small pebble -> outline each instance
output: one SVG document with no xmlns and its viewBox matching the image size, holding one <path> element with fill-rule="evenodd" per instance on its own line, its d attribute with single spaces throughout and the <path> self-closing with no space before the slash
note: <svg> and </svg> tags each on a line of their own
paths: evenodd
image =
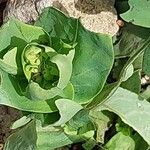
<svg viewBox="0 0 150 150">
<path fill-rule="evenodd" d="M 123 27 L 125 24 L 123 20 L 117 20 L 116 22 L 119 27 Z"/>
</svg>

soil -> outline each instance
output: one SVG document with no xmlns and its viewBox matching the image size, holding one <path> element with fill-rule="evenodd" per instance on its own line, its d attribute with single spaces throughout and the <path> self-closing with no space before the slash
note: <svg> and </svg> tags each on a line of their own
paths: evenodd
<svg viewBox="0 0 150 150">
<path fill-rule="evenodd" d="M 0 26 L 2 24 L 3 18 L 3 11 L 6 5 L 6 4 L 7 3 L 2 0 L 0 0 Z"/>
<path fill-rule="evenodd" d="M 6 107 L 7 106 L 0 106 L 0 150 L 2 149 L 3 145 L 5 142 L 8 136 L 13 132 L 10 128 L 13 122 L 20 118 L 21 116 L 21 112 L 18 111 L 14 109 Z"/>
<path fill-rule="evenodd" d="M 10 128 L 12 124 L 15 120 L 19 119 L 21 115 L 21 112 L 18 111 L 14 109 L 6 107 L 7 106 L 0 106 L 0 150 L 2 150 L 7 137 L 13 132 Z M 6 5 L 6 0 L 0 0 L 0 25 L 2 25 L 3 19 L 2 20 L 3 16 L 3 11 Z"/>
</svg>

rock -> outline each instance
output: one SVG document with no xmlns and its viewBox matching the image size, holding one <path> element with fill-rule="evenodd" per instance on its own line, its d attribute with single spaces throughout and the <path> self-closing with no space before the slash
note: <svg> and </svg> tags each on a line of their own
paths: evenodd
<svg viewBox="0 0 150 150">
<path fill-rule="evenodd" d="M 34 22 L 42 11 L 44 9 L 43 8 L 51 6 L 55 7 L 72 17 L 76 18 L 80 18 L 81 22 L 85 28 L 91 31 L 99 33 L 104 33 L 112 35 L 115 35 L 117 32 L 119 27 L 116 23 L 117 18 L 117 14 L 115 9 L 114 6 L 114 0 L 20 0 L 10 0 L 4 12 L 4 19 L 5 21 L 12 17 L 14 17 L 24 22 L 29 23 Z"/>
<path fill-rule="evenodd" d="M 8 19 L 12 18 L 16 18 L 26 23 L 30 23 L 34 21 L 35 21 L 38 16 L 38 12 L 36 10 L 35 4 L 35 0 L 10 0 L 7 4 L 6 9 L 4 11 L 3 19 L 5 23 Z"/>
<path fill-rule="evenodd" d="M 8 0 L 0 0 L 0 4 L 3 3 L 4 3 Z"/>
</svg>

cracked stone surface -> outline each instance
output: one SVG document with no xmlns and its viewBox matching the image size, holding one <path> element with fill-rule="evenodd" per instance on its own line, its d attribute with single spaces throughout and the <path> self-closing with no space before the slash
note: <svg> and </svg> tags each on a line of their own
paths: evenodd
<svg viewBox="0 0 150 150">
<path fill-rule="evenodd" d="M 80 18 L 81 22 L 86 29 L 99 33 L 104 33 L 112 35 L 115 35 L 118 30 L 118 25 L 116 24 L 117 16 L 116 11 L 114 7 L 114 0 L 20 0 L 10 0 L 8 3 L 6 8 L 4 12 L 4 19 L 5 21 L 12 17 L 14 17 L 22 21 L 27 23 L 31 23 L 35 21 L 41 12 L 42 12 L 43 8 L 51 6 L 55 7 L 72 17 L 76 18 Z"/>
</svg>

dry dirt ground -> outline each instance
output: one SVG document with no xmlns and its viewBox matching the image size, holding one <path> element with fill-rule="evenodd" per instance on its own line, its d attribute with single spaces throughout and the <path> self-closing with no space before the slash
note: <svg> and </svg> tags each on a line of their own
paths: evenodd
<svg viewBox="0 0 150 150">
<path fill-rule="evenodd" d="M 0 150 L 1 150 L 6 139 L 12 132 L 10 128 L 13 122 L 18 119 L 20 118 L 21 114 L 20 112 L 14 109 L 6 107 L 7 106 L 0 106 Z"/>
</svg>

